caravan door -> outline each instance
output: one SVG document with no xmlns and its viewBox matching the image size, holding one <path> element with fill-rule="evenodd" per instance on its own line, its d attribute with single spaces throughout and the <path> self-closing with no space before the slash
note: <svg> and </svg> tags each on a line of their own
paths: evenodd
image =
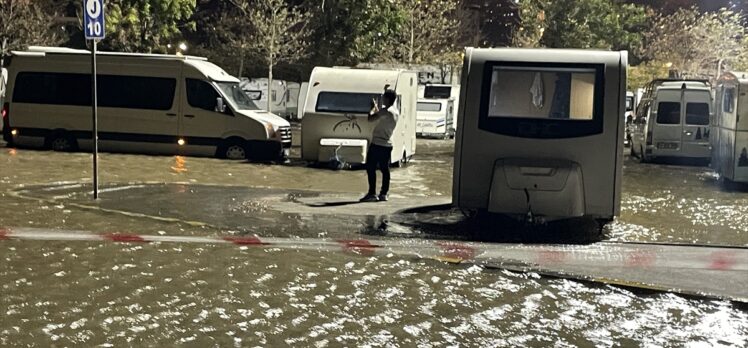
<svg viewBox="0 0 748 348">
<path fill-rule="evenodd" d="M 688 90 L 683 92 L 683 101 L 682 106 L 685 116 L 683 120 L 682 147 L 681 149 L 682 155 L 686 157 L 707 158 L 711 157 L 710 144 L 710 128 L 711 98 L 709 92 L 705 91 L 692 91 Z"/>
<path fill-rule="evenodd" d="M 682 139 L 682 120 L 681 90 L 662 90 L 658 92 L 655 102 L 655 111 L 653 114 L 655 124 L 653 128 L 652 137 L 653 152 L 658 156 L 677 156 L 681 153 Z"/>
</svg>

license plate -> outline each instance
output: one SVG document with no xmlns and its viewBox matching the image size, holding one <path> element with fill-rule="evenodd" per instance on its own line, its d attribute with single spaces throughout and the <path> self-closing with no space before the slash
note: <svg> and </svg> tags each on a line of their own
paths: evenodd
<svg viewBox="0 0 748 348">
<path fill-rule="evenodd" d="M 662 142 L 657 144 L 657 148 L 660 149 L 673 150 L 678 149 L 679 144 L 677 143 L 666 142 Z"/>
</svg>

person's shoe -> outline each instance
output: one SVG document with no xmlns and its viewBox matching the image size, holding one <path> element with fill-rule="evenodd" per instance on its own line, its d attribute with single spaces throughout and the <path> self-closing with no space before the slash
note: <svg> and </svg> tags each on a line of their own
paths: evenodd
<svg viewBox="0 0 748 348">
<path fill-rule="evenodd" d="M 378 201 L 382 201 L 384 202 L 388 201 L 388 195 L 386 194 L 380 194 L 378 197 Z"/>
<path fill-rule="evenodd" d="M 376 195 L 372 194 L 368 194 L 359 200 L 361 201 L 359 202 L 375 202 L 379 201 L 378 197 Z"/>
</svg>

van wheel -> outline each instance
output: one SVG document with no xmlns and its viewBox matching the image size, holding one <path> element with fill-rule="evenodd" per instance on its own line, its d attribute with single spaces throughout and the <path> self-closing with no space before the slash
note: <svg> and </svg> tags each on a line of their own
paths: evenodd
<svg viewBox="0 0 748 348">
<path fill-rule="evenodd" d="M 68 152 L 73 151 L 77 148 L 77 144 L 75 139 L 64 133 L 56 133 L 49 137 L 47 141 L 48 142 L 48 146 L 51 150 L 61 152 Z"/>
<path fill-rule="evenodd" d="M 229 141 L 220 148 L 218 152 L 219 157 L 232 160 L 243 160 L 247 159 L 248 151 L 246 145 L 242 142 L 237 140 Z"/>
</svg>

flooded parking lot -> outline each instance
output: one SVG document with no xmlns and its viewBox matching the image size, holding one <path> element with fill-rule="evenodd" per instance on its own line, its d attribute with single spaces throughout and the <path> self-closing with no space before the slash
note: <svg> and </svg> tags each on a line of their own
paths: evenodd
<svg viewBox="0 0 748 348">
<path fill-rule="evenodd" d="M 3 289 L 0 343 L 27 345 L 210 345 L 423 346 L 542 346 L 629 345 L 680 346 L 699 343 L 709 346 L 743 346 L 748 343 L 748 313 L 743 305 L 548 277 L 468 265 L 458 265 L 391 255 L 372 256 L 316 251 L 296 251 L 217 245 L 189 245 L 158 243 L 143 245 L 92 242 L 28 241 L 11 240 L 0 243 L 3 260 L 0 271 Z M 310 196 L 317 194 L 359 195 L 366 189 L 363 171 L 322 171 L 297 162 L 283 166 L 225 161 L 206 158 L 102 154 L 100 171 L 104 189 L 100 203 L 88 202 L 86 183 L 90 183 L 90 155 L 2 148 L 0 152 L 0 226 L 159 234 L 220 236 L 249 233 L 267 237 L 359 237 L 381 220 L 363 224 L 344 214 L 337 218 L 316 216 L 308 211 L 274 212 L 264 194 L 276 190 Z M 679 243 L 748 246 L 748 193 L 723 190 L 708 168 L 659 164 L 645 165 L 626 159 L 621 217 L 605 233 L 611 241 Z M 448 202 L 451 194 L 452 141 L 420 140 L 417 156 L 408 168 L 393 170 L 393 201 L 416 200 L 424 204 Z M 213 199 L 170 202 L 169 198 L 192 192 Z M 354 205 L 338 209 L 363 209 Z"/>
</svg>

